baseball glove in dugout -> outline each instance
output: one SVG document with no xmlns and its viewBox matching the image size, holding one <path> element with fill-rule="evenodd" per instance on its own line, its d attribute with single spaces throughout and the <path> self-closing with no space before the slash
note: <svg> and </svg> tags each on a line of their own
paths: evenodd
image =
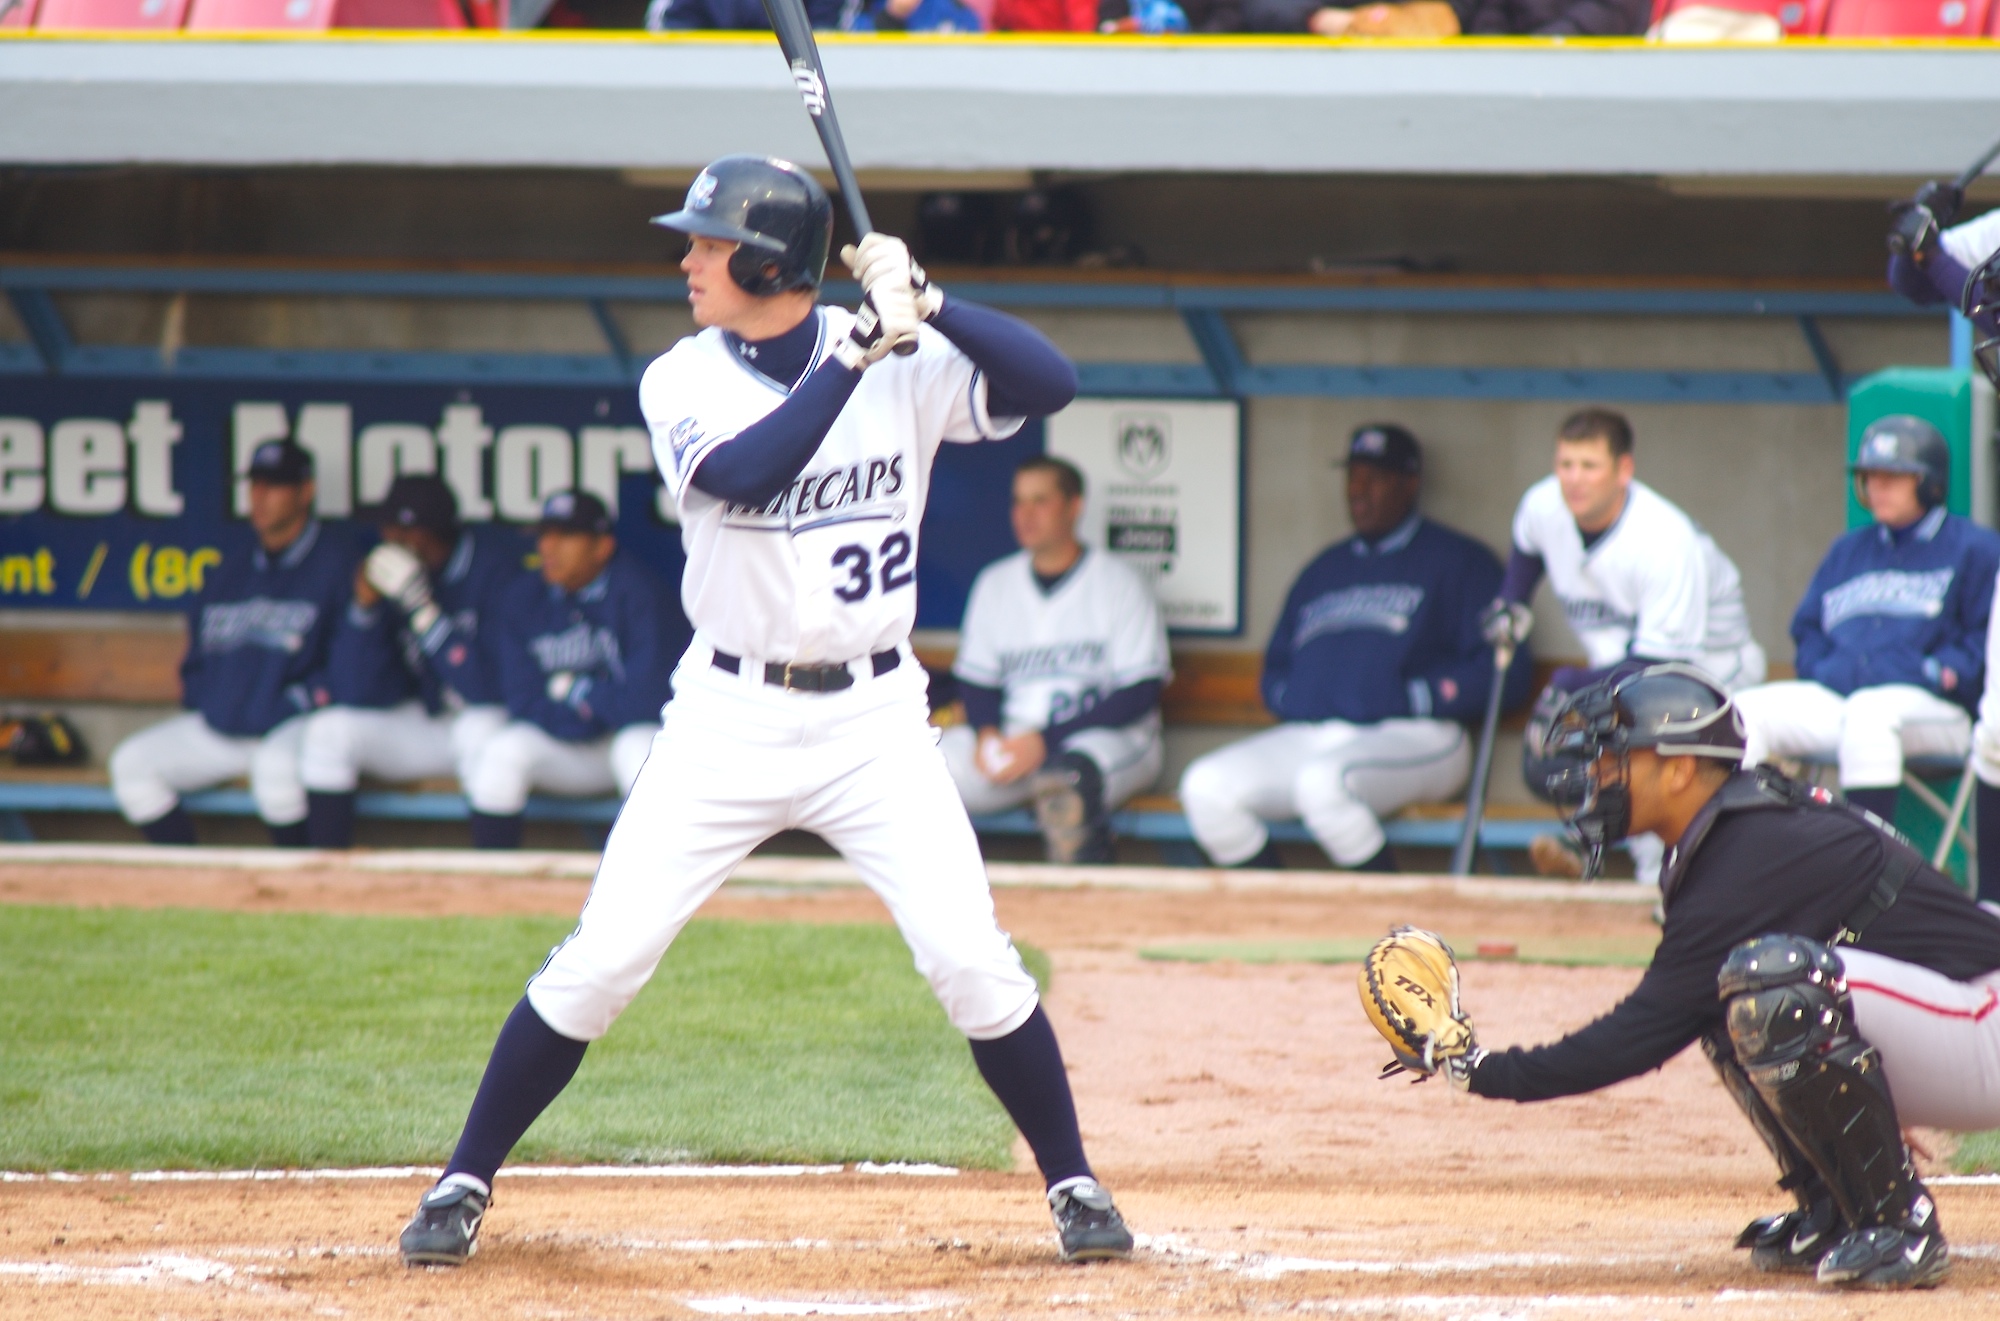
<svg viewBox="0 0 2000 1321">
<path fill-rule="evenodd" d="M 1469 1086 L 1471 1072 L 1485 1052 L 1477 1045 L 1471 1020 L 1461 1006 L 1459 974 L 1452 950 L 1436 933 L 1409 926 L 1398 926 L 1370 949 L 1360 968 L 1358 988 L 1365 1015 L 1394 1051 L 1395 1059 L 1381 1072 L 1384 1078 L 1408 1071 L 1419 1075 L 1412 1081 L 1421 1082 L 1442 1070 L 1461 1091 Z"/>
</svg>

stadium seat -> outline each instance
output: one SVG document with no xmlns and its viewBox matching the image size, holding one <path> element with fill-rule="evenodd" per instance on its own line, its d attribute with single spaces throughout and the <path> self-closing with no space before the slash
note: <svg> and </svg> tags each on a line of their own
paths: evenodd
<svg viewBox="0 0 2000 1321">
<path fill-rule="evenodd" d="M 1992 0 L 1830 0 L 1824 32 L 1827 37 L 1978 37 L 1986 34 L 1993 7 Z"/>
<path fill-rule="evenodd" d="M 1653 18 L 1654 27 L 1677 10 L 1703 6 L 1744 12 L 1768 14 L 1776 19 L 1786 36 L 1811 36 L 1820 34 L 1826 19 L 1829 0 L 1655 0 Z"/>
<path fill-rule="evenodd" d="M 171 30 L 180 28 L 186 16 L 189 0 L 39 0 L 33 26 L 43 30 L 115 30 L 120 29 Z"/>
<path fill-rule="evenodd" d="M 227 31 L 320 31 L 336 28 L 387 28 L 462 29 L 468 25 L 456 0 L 193 0 L 187 21 L 188 30 Z"/>
</svg>

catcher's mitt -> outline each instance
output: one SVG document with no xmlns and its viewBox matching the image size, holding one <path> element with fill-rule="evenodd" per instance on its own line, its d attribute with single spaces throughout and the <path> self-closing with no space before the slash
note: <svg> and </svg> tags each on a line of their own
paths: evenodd
<svg viewBox="0 0 2000 1321">
<path fill-rule="evenodd" d="M 1371 948 L 1359 971 L 1359 993 L 1368 1020 L 1390 1044 L 1396 1059 L 1382 1070 L 1385 1078 L 1407 1070 L 1419 1075 L 1414 1081 L 1422 1082 L 1442 1069 L 1459 1088 L 1468 1086 L 1471 1070 L 1485 1052 L 1476 1045 L 1472 1024 L 1460 1005 L 1458 971 L 1452 951 L 1435 933 L 1408 926 L 1398 926 Z"/>
</svg>

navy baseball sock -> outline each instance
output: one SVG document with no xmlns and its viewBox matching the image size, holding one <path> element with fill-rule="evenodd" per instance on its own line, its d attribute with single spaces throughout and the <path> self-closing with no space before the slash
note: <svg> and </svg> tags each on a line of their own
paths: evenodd
<svg viewBox="0 0 2000 1321">
<path fill-rule="evenodd" d="M 1899 791 L 1897 786 L 1871 788 L 1851 788 L 1843 790 L 1846 801 L 1851 805 L 1867 810 L 1885 822 L 1893 824 Z"/>
<path fill-rule="evenodd" d="M 308 840 L 312 848 L 345 849 L 352 847 L 357 797 L 353 792 L 339 793 L 308 791 L 308 812 L 306 824 Z"/>
<path fill-rule="evenodd" d="M 1253 856 L 1232 866 L 1238 869 L 1255 869 L 1278 870 L 1284 868 L 1284 863 L 1278 852 L 1275 842 L 1267 838 L 1265 845 Z"/>
<path fill-rule="evenodd" d="M 1070 1178 L 1093 1175 L 1083 1150 L 1074 1104 L 1057 1039 L 1039 1003 L 1025 1023 L 1007 1036 L 990 1040 L 970 1040 L 970 1048 L 980 1073 L 1030 1145 L 1048 1187 Z"/>
<path fill-rule="evenodd" d="M 517 1004 L 499 1034 L 458 1143 L 445 1172 L 447 1176 L 460 1173 L 474 1175 L 490 1188 L 497 1170 L 525 1132 L 573 1078 L 589 1044 L 559 1034 L 542 1020 L 525 996 Z"/>
<path fill-rule="evenodd" d="M 177 804 L 168 813 L 139 827 L 148 841 L 158 845 L 195 845 L 197 841 L 194 822 L 182 805 Z"/>
<path fill-rule="evenodd" d="M 1978 844 L 1978 873 L 1980 888 L 1989 890 L 1995 896 L 2000 896 L 2000 788 L 1978 781 L 1975 788 L 1974 821 Z M 1978 900 L 1979 894 L 1976 889 L 1971 897 Z"/>
<path fill-rule="evenodd" d="M 273 846 L 280 848 L 305 848 L 309 846 L 308 827 L 304 820 L 282 825 L 266 823 Z"/>
<path fill-rule="evenodd" d="M 1400 871 L 1398 860 L 1392 846 L 1385 842 L 1382 848 L 1369 858 L 1349 869 L 1357 872 L 1378 873 L 1396 873 Z"/>
<path fill-rule="evenodd" d="M 522 845 L 523 818 L 520 814 L 506 815 L 485 814 L 475 810 L 470 813 L 470 821 L 472 844 L 475 849 L 517 849 Z"/>
</svg>

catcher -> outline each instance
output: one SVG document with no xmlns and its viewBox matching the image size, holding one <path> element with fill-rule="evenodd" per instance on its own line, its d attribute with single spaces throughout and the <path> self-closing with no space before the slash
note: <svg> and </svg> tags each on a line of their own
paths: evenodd
<svg viewBox="0 0 2000 1321">
<path fill-rule="evenodd" d="M 1561 750 L 1576 757 L 1559 798 L 1572 828 L 1594 854 L 1632 833 L 1654 831 L 1670 846 L 1661 881 L 1665 918 L 1660 946 L 1636 990 L 1601 1018 L 1552 1044 L 1490 1052 L 1477 1044 L 1449 949 L 1430 934 L 1401 927 L 1373 950 L 1361 974 L 1364 1009 L 1395 1050 L 1398 1067 L 1446 1077 L 1474 1095 L 1528 1101 L 1589 1092 L 1658 1067 L 1697 1040 L 1776 1161 L 1796 1209 L 1754 1220 L 1737 1240 L 1759 1270 L 1816 1274 L 1820 1283 L 1877 1288 L 1931 1288 L 1947 1275 L 1950 1261 L 1935 1205 L 1917 1174 L 1901 1133 L 1905 1124 L 1974 1131 L 2000 1124 L 2000 910 L 1975 904 L 1875 818 L 1764 767 L 1743 771 L 1744 727 L 1729 697 L 1695 668 L 1669 663 L 1606 679 L 1576 692 L 1556 722 Z"/>
</svg>

